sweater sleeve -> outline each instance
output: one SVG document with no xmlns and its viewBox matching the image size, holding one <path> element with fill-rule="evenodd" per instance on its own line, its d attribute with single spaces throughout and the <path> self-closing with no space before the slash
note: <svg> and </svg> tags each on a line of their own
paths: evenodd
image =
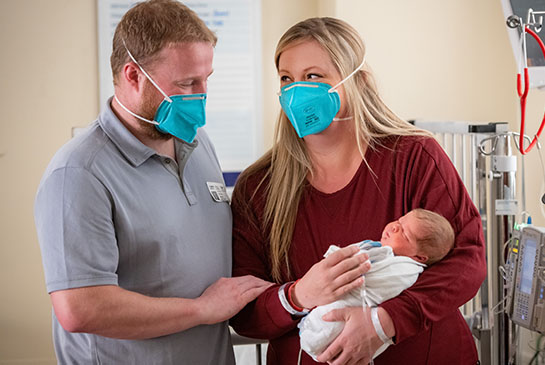
<svg viewBox="0 0 545 365">
<path fill-rule="evenodd" d="M 238 182 L 234 190 L 232 202 L 233 220 L 233 276 L 252 275 L 272 282 L 271 274 L 268 248 L 268 239 L 262 228 L 262 215 L 264 203 L 262 190 L 255 191 L 257 184 L 247 183 L 245 180 L 243 188 Z M 272 339 L 283 335 L 296 327 L 299 318 L 294 317 L 285 310 L 280 301 L 278 292 L 281 285 L 277 284 L 268 289 L 230 320 L 230 324 L 237 333 L 244 336 L 265 339 Z"/>
<path fill-rule="evenodd" d="M 424 271 L 414 285 L 396 297 L 384 302 L 381 306 L 391 315 L 395 328 L 395 341 L 399 343 L 421 331 L 428 329 L 431 323 L 439 320 L 455 311 L 475 295 L 486 275 L 486 261 L 481 219 L 453 165 L 440 146 L 432 139 L 423 139 L 407 148 L 400 147 L 400 151 L 397 155 L 394 181 L 402 191 L 400 197 L 403 201 L 403 210 L 408 211 L 415 208 L 422 208 L 434 211 L 444 216 L 452 224 L 456 236 L 454 248 L 444 259 Z"/>
</svg>

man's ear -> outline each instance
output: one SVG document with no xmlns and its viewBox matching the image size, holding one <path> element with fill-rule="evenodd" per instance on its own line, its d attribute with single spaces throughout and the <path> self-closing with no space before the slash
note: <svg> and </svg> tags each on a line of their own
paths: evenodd
<svg viewBox="0 0 545 365">
<path fill-rule="evenodd" d="M 143 79 L 139 67 L 133 62 L 127 62 L 123 67 L 120 75 L 124 82 L 131 86 L 131 87 L 136 89 L 136 91 L 139 91 L 143 84 Z"/>
</svg>

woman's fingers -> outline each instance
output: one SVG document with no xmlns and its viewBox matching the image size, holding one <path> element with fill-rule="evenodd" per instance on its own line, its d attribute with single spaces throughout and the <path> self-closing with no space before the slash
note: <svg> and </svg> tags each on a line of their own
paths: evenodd
<svg viewBox="0 0 545 365">
<path fill-rule="evenodd" d="M 349 291 L 363 284 L 361 277 L 370 267 L 367 254 L 361 254 L 359 248 L 355 246 L 348 246 L 334 252 L 311 268 L 294 288 L 292 294 L 296 304 L 305 308 L 311 308 L 318 305 L 329 303 L 336 300 Z"/>
<path fill-rule="evenodd" d="M 360 275 L 354 280 L 343 285 L 338 287 L 333 293 L 334 298 L 340 298 L 344 296 L 347 293 L 357 288 L 361 288 L 365 281 L 364 277 Z"/>
<path fill-rule="evenodd" d="M 345 270 L 340 270 L 335 276 L 333 282 L 336 287 L 340 287 L 349 283 L 357 279 L 367 272 L 371 268 L 371 264 L 369 260 L 362 262 L 357 264 L 357 265 Z"/>
<path fill-rule="evenodd" d="M 328 264 L 328 265 L 332 267 L 343 261 L 348 258 L 349 258 L 353 256 L 357 253 L 359 252 L 359 248 L 355 246 L 351 245 L 338 250 L 328 255 L 324 262 Z"/>
<path fill-rule="evenodd" d="M 351 257 L 346 258 L 342 261 L 336 264 L 332 269 L 331 274 L 336 278 L 340 276 L 349 271 L 356 270 L 361 274 L 367 272 L 370 266 L 367 254 L 358 254 Z"/>
<path fill-rule="evenodd" d="M 366 273 L 370 269 L 371 265 L 366 254 L 360 254 L 344 260 L 336 265 L 331 272 L 332 276 L 331 288 L 335 293 L 336 297 L 340 296 L 349 291 L 363 284 L 363 280 L 362 275 Z"/>
</svg>

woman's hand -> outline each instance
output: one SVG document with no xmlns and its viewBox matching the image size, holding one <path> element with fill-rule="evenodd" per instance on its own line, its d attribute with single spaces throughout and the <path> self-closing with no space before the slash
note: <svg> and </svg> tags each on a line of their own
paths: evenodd
<svg viewBox="0 0 545 365">
<path fill-rule="evenodd" d="M 337 251 L 331 254 L 326 258 L 315 264 L 311 268 L 297 283 L 293 290 L 291 298 L 295 305 L 304 308 L 313 308 L 316 306 L 330 303 L 338 299 L 353 289 L 361 286 L 364 282 L 362 275 L 370 269 L 370 265 L 367 254 L 359 254 L 360 250 L 355 246 L 348 246 Z"/>
<path fill-rule="evenodd" d="M 348 307 L 341 309 L 334 310 L 321 317 L 327 321 L 341 321 L 345 322 L 344 329 L 339 335 L 317 359 L 320 362 L 326 362 L 331 365 L 369 364 L 374 354 L 383 343 L 375 332 L 371 319 L 369 307 Z"/>
</svg>

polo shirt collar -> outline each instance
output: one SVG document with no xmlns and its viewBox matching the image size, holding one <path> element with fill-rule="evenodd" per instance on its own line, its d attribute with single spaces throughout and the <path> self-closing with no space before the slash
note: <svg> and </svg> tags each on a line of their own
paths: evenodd
<svg viewBox="0 0 545 365">
<path fill-rule="evenodd" d="M 111 101 L 114 97 L 110 97 L 105 106 L 98 119 L 99 124 L 103 130 L 124 156 L 133 166 L 137 167 L 144 163 L 150 156 L 158 155 L 156 151 L 144 144 L 139 140 L 128 130 L 111 109 Z M 178 163 L 183 166 L 189 157 L 191 153 L 198 145 L 198 136 L 192 143 L 188 143 L 177 138 L 173 137 L 174 139 Z"/>
<path fill-rule="evenodd" d="M 112 98 L 110 97 L 100 115 L 98 120 L 99 124 L 106 134 L 124 156 L 133 166 L 138 167 L 153 155 L 156 155 L 156 151 L 147 146 L 138 140 L 123 124 L 114 113 L 111 108 L 111 102 Z"/>
</svg>

